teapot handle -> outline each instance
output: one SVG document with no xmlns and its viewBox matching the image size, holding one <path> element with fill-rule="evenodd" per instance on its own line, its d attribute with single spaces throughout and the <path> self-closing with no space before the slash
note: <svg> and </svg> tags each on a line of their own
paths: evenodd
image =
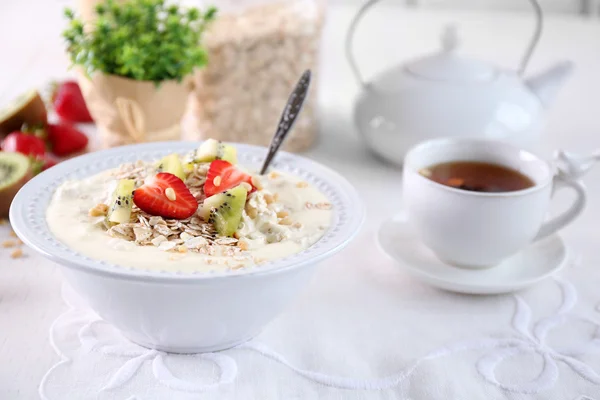
<svg viewBox="0 0 600 400">
<path fill-rule="evenodd" d="M 529 0 L 530 3 L 534 11 L 536 22 L 535 29 L 527 48 L 525 53 L 521 60 L 521 62 L 518 71 L 518 75 L 523 75 L 527 66 L 540 39 L 543 29 L 543 11 L 538 1 L 539 0 Z"/>
<path fill-rule="evenodd" d="M 347 33 L 345 43 L 345 52 L 352 71 L 356 79 L 361 86 L 366 87 L 367 85 L 359 69 L 353 52 L 354 48 L 354 38 L 356 29 L 359 23 L 366 12 L 381 0 L 368 0 L 359 10 L 352 20 Z M 535 30 L 522 59 L 518 71 L 519 75 L 523 74 L 538 43 L 542 33 L 543 27 L 543 13 L 538 0 L 528 0 L 534 10 L 536 21 Z"/>
</svg>

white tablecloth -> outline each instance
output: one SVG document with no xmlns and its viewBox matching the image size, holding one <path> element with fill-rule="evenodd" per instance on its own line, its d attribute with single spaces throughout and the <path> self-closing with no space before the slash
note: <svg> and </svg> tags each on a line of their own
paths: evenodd
<svg viewBox="0 0 600 400">
<path fill-rule="evenodd" d="M 338 170 L 354 182 L 367 205 L 368 215 L 364 229 L 348 249 L 322 264 L 310 287 L 256 339 L 244 347 L 220 353 L 218 357 L 183 357 L 144 352 L 123 342 L 86 310 L 69 309 L 61 297 L 61 278 L 56 266 L 27 250 L 27 258 L 11 260 L 8 251 L 0 248 L 0 399 L 37 399 L 40 382 L 48 399 L 303 399 L 410 399 L 415 400 L 534 399 L 579 400 L 600 399 L 600 282 L 597 222 L 600 218 L 600 167 L 587 176 L 591 204 L 579 220 L 562 233 L 578 259 L 557 276 L 515 295 L 481 297 L 453 294 L 428 287 L 403 272 L 377 248 L 375 234 L 382 221 L 401 209 L 400 171 L 380 163 L 365 151 L 351 123 L 351 103 L 357 89 L 343 57 L 343 36 L 354 9 L 338 6 L 331 8 L 325 34 L 320 88 L 321 142 L 307 155 Z M 532 18 L 527 14 L 412 11 L 385 5 L 366 20 L 358 35 L 357 45 L 367 77 L 396 62 L 437 48 L 439 31 L 445 22 L 458 21 L 465 53 L 482 57 L 507 67 L 516 66 L 531 31 Z M 600 97 L 600 24 L 571 17 L 552 17 L 547 21 L 545 34 L 530 67 L 534 71 L 564 57 L 576 61 L 577 70 L 548 114 L 546 151 L 560 147 L 583 153 L 600 145 L 600 124 L 598 116 Z M 49 78 L 65 76 L 68 63 L 61 51 L 60 10 L 51 2 L 37 3 L 30 13 L 25 11 L 32 0 L 0 4 L 0 46 L 5 56 L 0 67 L 0 101 L 4 101 L 30 85 L 44 85 Z M 8 238 L 8 227 L 0 227 L 0 241 Z M 183 385 L 189 390 L 175 394 L 170 387 Z M 569 199 L 560 197 L 557 206 L 565 205 Z M 54 347 L 48 341 L 51 324 Z"/>
</svg>

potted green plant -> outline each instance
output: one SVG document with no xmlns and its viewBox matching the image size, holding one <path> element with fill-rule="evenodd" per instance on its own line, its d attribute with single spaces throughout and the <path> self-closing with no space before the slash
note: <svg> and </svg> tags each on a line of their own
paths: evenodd
<svg viewBox="0 0 600 400">
<path fill-rule="evenodd" d="M 107 0 L 96 5 L 94 18 L 86 21 L 76 17 L 72 9 L 66 8 L 65 14 L 70 23 L 63 33 L 67 46 L 67 51 L 73 63 L 80 71 L 79 82 L 88 107 L 101 132 L 104 146 L 108 147 L 144 141 L 175 140 L 180 137 L 180 122 L 185 110 L 194 71 L 207 64 L 207 54 L 201 43 L 203 33 L 208 23 L 215 18 L 216 10 L 213 6 L 202 12 L 196 8 L 187 8 L 173 4 L 166 4 L 165 0 Z"/>
</svg>

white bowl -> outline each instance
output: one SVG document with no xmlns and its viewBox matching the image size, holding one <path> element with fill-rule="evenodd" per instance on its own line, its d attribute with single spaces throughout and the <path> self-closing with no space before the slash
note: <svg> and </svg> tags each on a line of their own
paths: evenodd
<svg viewBox="0 0 600 400">
<path fill-rule="evenodd" d="M 163 142 L 126 146 L 84 155 L 64 162 L 40 174 L 24 186 L 15 197 L 10 210 L 10 219 L 14 230 L 24 243 L 61 266 L 64 277 L 98 315 L 116 327 L 129 339 L 143 346 L 170 352 L 193 353 L 220 350 L 242 343 L 260 332 L 267 323 L 283 310 L 293 297 L 308 283 L 317 263 L 331 256 L 345 247 L 358 232 L 364 219 L 364 209 L 357 193 L 348 181 L 335 172 L 311 160 L 284 152 L 279 153 L 271 167 L 299 176 L 324 193 L 333 205 L 333 220 L 331 226 L 317 243 L 300 253 L 259 266 L 235 271 L 203 273 L 180 273 L 165 271 L 148 271 L 116 265 L 79 254 L 55 238 L 48 227 L 45 216 L 47 207 L 56 188 L 66 180 L 81 179 L 124 163 L 139 160 L 154 160 L 173 152 L 185 153 L 197 147 L 199 142 Z M 237 144 L 239 164 L 258 168 L 266 155 L 266 148 Z"/>
</svg>

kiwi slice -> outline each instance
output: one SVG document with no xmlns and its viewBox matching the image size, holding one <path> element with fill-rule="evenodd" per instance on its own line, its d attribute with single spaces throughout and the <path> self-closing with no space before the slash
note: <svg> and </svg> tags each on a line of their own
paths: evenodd
<svg viewBox="0 0 600 400">
<path fill-rule="evenodd" d="M 170 155 L 163 157 L 159 162 L 157 166 L 157 172 L 163 172 L 170 173 L 176 176 L 182 180 L 185 180 L 185 175 L 184 171 L 183 166 L 178 155 L 176 154 L 170 154 Z"/>
<path fill-rule="evenodd" d="M 39 93 L 35 90 L 31 90 L 19 96 L 6 106 L 0 110 L 0 136 L 6 135 L 12 132 L 20 129 L 23 124 L 36 125 L 47 125 L 47 114 L 45 105 Z"/>
<path fill-rule="evenodd" d="M 116 189 L 113 193 L 111 202 L 108 209 L 107 218 L 108 222 L 113 224 L 126 223 L 130 221 L 133 200 L 132 200 L 135 182 L 131 179 L 119 179 Z"/>
<path fill-rule="evenodd" d="M 0 217 L 4 218 L 8 216 L 10 205 L 14 197 L 20 188 L 32 177 L 30 161 L 27 156 L 17 153 L 0 152 Z"/>
<path fill-rule="evenodd" d="M 222 160 L 227 161 L 233 164 L 237 164 L 237 152 L 235 147 L 223 143 L 214 139 L 207 139 L 197 150 L 195 156 L 194 162 L 209 162 L 215 160 Z"/>
<path fill-rule="evenodd" d="M 226 191 L 212 196 L 206 199 L 203 204 L 199 209 L 199 215 L 206 221 L 214 225 L 215 229 L 220 235 L 227 236 L 232 236 L 237 230 L 241 220 L 243 210 L 245 206 L 248 191 L 246 185 L 242 184 Z"/>
<path fill-rule="evenodd" d="M 183 164 L 183 169 L 184 173 L 188 174 L 193 172 L 194 170 L 194 165 L 196 165 L 192 162 L 187 162 Z"/>
</svg>

